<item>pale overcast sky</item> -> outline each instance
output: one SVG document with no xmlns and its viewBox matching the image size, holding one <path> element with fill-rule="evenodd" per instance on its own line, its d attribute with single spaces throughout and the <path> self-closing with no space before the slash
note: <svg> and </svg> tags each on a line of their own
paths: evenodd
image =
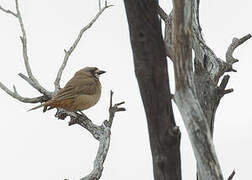
<svg viewBox="0 0 252 180">
<path fill-rule="evenodd" d="M 104 167 L 102 180 L 123 180 L 134 179 L 153 180 L 151 157 L 146 120 L 134 72 L 132 54 L 129 38 L 128 27 L 123 1 L 112 0 L 108 3 L 116 5 L 106 10 L 94 25 L 84 35 L 79 45 L 71 56 L 62 77 L 61 85 L 63 86 L 73 75 L 76 71 L 86 66 L 96 66 L 107 71 L 100 79 L 103 86 L 102 95 L 99 103 L 85 112 L 94 122 L 100 124 L 108 117 L 109 93 L 111 89 L 115 92 L 114 96 L 116 101 L 126 101 L 127 111 L 116 114 L 112 130 L 111 146 Z M 66 178 L 75 180 L 86 175 L 92 168 L 98 146 L 98 142 L 94 139 L 88 131 L 76 125 L 68 128 L 67 121 L 59 121 L 54 116 L 55 110 L 44 113 L 40 110 L 25 112 L 35 104 L 24 104 L 19 102 L 0 90 L 1 112 L 0 141 L 0 179 L 9 180 L 17 179 L 34 180 L 62 180 Z M 64 56 L 64 49 L 68 49 L 76 37 L 80 29 L 88 23 L 98 10 L 98 1 L 90 0 L 78 0 L 74 1 L 50 0 L 37 1 L 31 0 L 21 0 L 20 6 L 28 38 L 28 52 L 33 73 L 42 85 L 49 90 L 53 90 L 53 83 Z M 241 61 L 233 66 L 239 73 L 231 73 L 231 79 L 228 85 L 229 88 L 234 88 L 234 93 L 226 95 L 222 100 L 216 115 L 214 142 L 225 178 L 235 169 L 236 174 L 234 179 L 247 179 L 251 177 L 250 170 L 252 146 L 252 114 L 250 101 L 252 97 L 251 92 L 252 41 L 250 40 L 237 49 L 233 55 Z M 233 37 L 241 37 L 251 32 L 252 26 L 250 21 L 252 1 L 248 0 L 233 1 L 227 0 L 213 0 L 209 1 L 202 1 L 200 7 L 200 19 L 205 40 L 214 51 L 218 57 L 225 59 L 225 53 Z M 0 81 L 10 88 L 15 84 L 18 92 L 24 96 L 34 97 L 40 94 L 20 78 L 17 73 L 25 73 L 19 36 L 21 35 L 17 20 L 11 16 L 0 12 L 0 60 Z M 174 105 L 176 120 L 182 131 L 182 143 L 181 147 L 183 179 L 188 180 L 195 179 L 195 162 L 190 144 L 183 123 L 177 110 Z M 14 10 L 14 0 L 0 0 L 0 4 L 6 8 Z M 171 1 L 162 1 L 162 5 L 166 10 L 171 11 Z M 174 88 L 174 80 L 172 79 L 171 84 Z"/>
</svg>

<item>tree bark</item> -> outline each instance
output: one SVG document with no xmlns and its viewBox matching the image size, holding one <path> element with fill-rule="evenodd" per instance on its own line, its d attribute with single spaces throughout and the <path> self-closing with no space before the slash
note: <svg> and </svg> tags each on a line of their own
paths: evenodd
<svg viewBox="0 0 252 180">
<path fill-rule="evenodd" d="M 172 41 L 173 41 L 174 57 L 174 67 L 176 87 L 175 100 L 181 114 L 187 130 L 193 149 L 197 162 L 199 172 L 202 177 L 206 180 L 222 180 L 223 177 L 214 147 L 211 136 L 209 125 L 208 125 L 206 116 L 201 106 L 199 98 L 197 95 L 197 93 L 194 74 L 192 60 L 192 32 L 192 14 L 193 6 L 192 1 L 188 0 L 173 0 L 174 12 L 174 33 Z"/>
<path fill-rule="evenodd" d="M 131 0 L 124 0 L 129 25 L 130 37 L 134 59 L 135 73 L 137 78 L 140 91 L 145 110 L 148 126 L 153 162 L 154 178 L 157 180 L 181 180 L 180 142 L 180 131 L 175 122 L 172 108 L 169 82 L 167 69 L 166 54 L 160 26 L 160 20 L 158 19 L 157 8 L 157 1 L 151 0 L 143 0 L 139 1 Z"/>
<path fill-rule="evenodd" d="M 207 46 L 201 34 L 201 29 L 199 21 L 199 4 L 200 0 L 173 0 L 174 10 L 166 21 L 166 25 L 172 20 L 173 22 L 171 27 L 172 29 L 166 28 L 166 37 L 171 37 L 171 39 L 166 41 L 166 46 L 173 50 L 173 52 L 168 54 L 173 59 L 176 83 L 175 101 L 180 111 L 186 127 L 194 152 L 197 162 L 197 180 L 222 180 L 223 176 L 213 144 L 213 136 L 215 113 L 221 99 L 224 95 L 233 91 L 233 89 L 225 89 L 229 79 L 229 75 L 225 75 L 218 87 L 218 82 L 225 72 L 235 71 L 232 66 L 232 65 L 239 60 L 233 58 L 232 54 L 235 48 L 249 39 L 252 36 L 249 34 L 240 39 L 235 38 L 229 47 L 226 56 L 226 62 L 216 56 L 212 50 Z M 192 48 L 195 54 L 194 65 L 192 62 Z"/>
</svg>

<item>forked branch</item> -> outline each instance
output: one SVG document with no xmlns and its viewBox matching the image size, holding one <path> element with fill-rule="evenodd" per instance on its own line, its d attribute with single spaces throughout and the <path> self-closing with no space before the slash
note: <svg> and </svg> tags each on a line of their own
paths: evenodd
<svg viewBox="0 0 252 180">
<path fill-rule="evenodd" d="M 4 12 L 12 15 L 16 17 L 17 17 L 17 14 L 10 10 L 3 8 L 0 4 L 0 10 Z"/>
<path fill-rule="evenodd" d="M 60 80 L 64 69 L 68 61 L 69 57 L 71 54 L 75 49 L 81 39 L 82 36 L 84 32 L 90 28 L 99 17 L 105 10 L 114 5 L 107 5 L 107 1 L 105 1 L 105 4 L 103 8 L 101 10 L 99 7 L 99 11 L 96 15 L 89 23 L 89 24 L 82 28 L 79 33 L 76 39 L 72 45 L 69 49 L 70 50 L 64 50 L 65 54 L 62 65 L 61 66 L 58 71 L 57 76 L 54 83 L 55 87 L 55 91 L 58 91 L 60 88 Z"/>
<path fill-rule="evenodd" d="M 233 57 L 233 53 L 236 48 L 240 45 L 244 43 L 246 41 L 251 38 L 251 34 L 249 34 L 239 39 L 237 38 L 233 38 L 231 45 L 229 46 L 227 51 L 226 54 L 226 62 L 230 64 L 233 64 L 239 61 L 239 60 Z"/>
<path fill-rule="evenodd" d="M 26 32 L 24 26 L 23 20 L 20 12 L 18 0 L 15 0 L 16 9 L 16 13 L 13 12 L 9 10 L 7 10 L 1 6 L 0 5 L 0 10 L 1 10 L 6 13 L 10 14 L 17 18 L 21 29 L 22 35 L 20 38 L 22 43 L 23 53 L 23 58 L 28 77 L 24 79 L 30 84 L 44 96 L 51 97 L 52 93 L 48 91 L 43 87 L 40 84 L 37 79 L 33 76 L 29 62 L 29 60 L 27 50 L 27 41 Z M 37 98 L 34 99 L 34 98 L 31 99 L 20 96 L 14 92 L 11 91 L 5 86 L 1 83 L 0 89 L 1 87 L 5 92 L 9 92 L 8 94 L 13 95 L 11 96 L 19 100 L 22 100 L 22 102 L 36 103 L 38 101 L 40 102 L 41 99 Z M 25 77 L 25 75 L 22 76 Z"/>
<path fill-rule="evenodd" d="M 18 0 L 15 0 L 16 8 L 16 12 L 17 16 L 20 26 L 22 32 L 22 36 L 20 36 L 21 42 L 22 42 L 23 52 L 23 57 L 26 69 L 28 75 L 30 80 L 33 82 L 35 89 L 36 89 L 41 93 L 48 96 L 51 96 L 51 93 L 48 91 L 43 87 L 42 87 L 38 81 L 33 75 L 29 62 L 27 46 L 27 38 L 25 29 L 23 21 L 19 7 L 19 3 Z"/>
<path fill-rule="evenodd" d="M 103 8 L 99 7 L 99 11 L 93 19 L 89 23 L 89 24 L 82 28 L 73 44 L 69 49 L 70 50 L 65 50 L 65 54 L 63 62 L 61 66 L 58 71 L 56 79 L 54 83 L 55 87 L 55 92 L 50 92 L 43 88 L 39 83 L 35 77 L 33 76 L 29 61 L 27 50 L 27 38 L 22 17 L 20 11 L 19 7 L 18 0 L 15 0 L 16 8 L 16 13 L 15 13 L 0 6 L 0 10 L 8 14 L 12 15 L 18 19 L 22 34 L 21 38 L 23 50 L 23 57 L 26 69 L 28 76 L 27 76 L 19 72 L 19 76 L 29 83 L 32 87 L 38 90 L 42 95 L 38 97 L 34 98 L 23 97 L 19 95 L 14 85 L 13 88 L 15 89 L 12 91 L 8 89 L 5 85 L 0 82 L 0 87 L 7 93 L 14 98 L 22 102 L 27 103 L 31 103 L 44 102 L 50 99 L 55 94 L 56 94 L 60 87 L 60 80 L 64 69 L 70 56 L 78 44 L 84 32 L 91 27 L 105 10 L 112 6 L 107 4 L 106 0 Z M 94 163 L 93 170 L 86 176 L 81 180 L 97 180 L 101 177 L 103 169 L 103 164 L 106 158 L 110 143 L 110 139 L 111 129 L 113 122 L 114 117 L 116 112 L 125 111 L 125 108 L 119 107 L 121 105 L 125 102 L 118 103 L 113 105 L 112 99 L 113 93 L 111 90 L 110 96 L 109 119 L 104 121 L 103 124 L 99 126 L 95 124 L 84 114 L 80 114 L 69 112 L 59 108 L 55 116 L 61 119 L 65 119 L 68 115 L 70 118 L 69 126 L 77 124 L 83 127 L 89 131 L 93 136 L 93 137 L 99 141 L 99 146 L 97 154 Z"/>
<path fill-rule="evenodd" d="M 109 119 L 104 121 L 102 125 L 98 126 L 91 121 L 85 114 L 80 114 L 68 112 L 61 109 L 57 111 L 56 116 L 60 119 L 65 119 L 68 115 L 70 118 L 69 126 L 76 124 L 80 125 L 86 129 L 92 134 L 95 139 L 99 141 L 99 146 L 96 157 L 94 161 L 93 170 L 86 176 L 80 179 L 83 180 L 89 180 L 98 179 L 101 177 L 103 169 L 103 164 L 106 158 L 110 143 L 111 128 L 112 126 L 114 117 L 116 112 L 125 111 L 125 108 L 119 106 L 125 103 L 123 102 L 114 104 L 114 106 L 112 103 L 113 93 L 111 90 L 110 97 L 109 118 Z"/>
<path fill-rule="evenodd" d="M 176 59 L 175 58 L 174 55 L 174 51 L 172 41 L 172 30 L 174 26 L 173 21 L 174 16 L 173 15 L 173 9 L 169 15 L 159 6 L 157 7 L 157 11 L 162 20 L 164 21 L 165 25 L 165 35 L 164 39 L 166 51 L 166 55 L 172 60 Z"/>
<path fill-rule="evenodd" d="M 235 174 L 235 170 L 233 170 L 231 174 L 228 178 L 227 180 L 232 180 Z"/>
<path fill-rule="evenodd" d="M 15 0 L 16 9 L 16 13 L 10 10 L 8 10 L 0 6 L 0 11 L 10 14 L 17 18 L 21 29 L 22 35 L 20 37 L 22 44 L 22 49 L 24 62 L 27 73 L 28 76 L 25 75 L 19 72 L 19 76 L 27 82 L 34 88 L 44 95 L 40 96 L 43 97 L 47 97 L 45 98 L 28 98 L 20 96 L 20 95 L 13 92 L 1 83 L 0 88 L 2 89 L 14 98 L 18 99 L 20 101 L 30 103 L 44 102 L 49 99 L 53 97 L 52 96 L 56 94 L 60 87 L 59 83 L 64 69 L 71 54 L 74 50 L 78 44 L 84 32 L 91 27 L 105 10 L 113 5 L 107 5 L 107 1 L 105 1 L 105 4 L 103 8 L 99 10 L 99 11 L 93 19 L 84 27 L 81 30 L 73 44 L 67 52 L 65 49 L 65 56 L 62 64 L 58 71 L 56 79 L 54 83 L 55 85 L 55 91 L 53 92 L 48 91 L 42 86 L 40 84 L 33 74 L 30 66 L 29 61 L 27 46 L 27 37 L 26 32 L 21 14 L 18 0 Z"/>
<path fill-rule="evenodd" d="M 39 103 L 39 102 L 41 103 L 47 101 L 49 98 L 48 97 L 44 95 L 37 97 L 34 98 L 24 97 L 18 94 L 17 90 L 16 89 L 14 85 L 13 88 L 14 90 L 12 91 L 8 89 L 5 85 L 0 82 L 0 88 L 6 92 L 8 94 L 14 98 L 20 101 L 20 102 L 27 103 Z"/>
</svg>

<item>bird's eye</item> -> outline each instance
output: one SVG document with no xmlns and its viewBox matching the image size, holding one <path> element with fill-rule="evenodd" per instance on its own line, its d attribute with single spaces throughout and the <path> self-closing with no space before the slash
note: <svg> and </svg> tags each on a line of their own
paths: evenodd
<svg viewBox="0 0 252 180">
<path fill-rule="evenodd" d="M 97 73 L 98 68 L 94 68 L 93 71 L 93 73 Z"/>
</svg>

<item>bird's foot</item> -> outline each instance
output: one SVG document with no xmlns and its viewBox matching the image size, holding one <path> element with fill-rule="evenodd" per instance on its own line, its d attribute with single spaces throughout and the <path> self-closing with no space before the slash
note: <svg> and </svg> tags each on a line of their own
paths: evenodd
<svg viewBox="0 0 252 180">
<path fill-rule="evenodd" d="M 78 116 L 85 116 L 83 112 L 79 110 L 75 112 L 77 115 Z"/>
<path fill-rule="evenodd" d="M 55 117 L 56 117 L 61 120 L 65 120 L 65 119 L 67 116 L 67 114 L 63 111 L 61 109 L 57 109 L 57 111 L 55 115 Z"/>
</svg>

